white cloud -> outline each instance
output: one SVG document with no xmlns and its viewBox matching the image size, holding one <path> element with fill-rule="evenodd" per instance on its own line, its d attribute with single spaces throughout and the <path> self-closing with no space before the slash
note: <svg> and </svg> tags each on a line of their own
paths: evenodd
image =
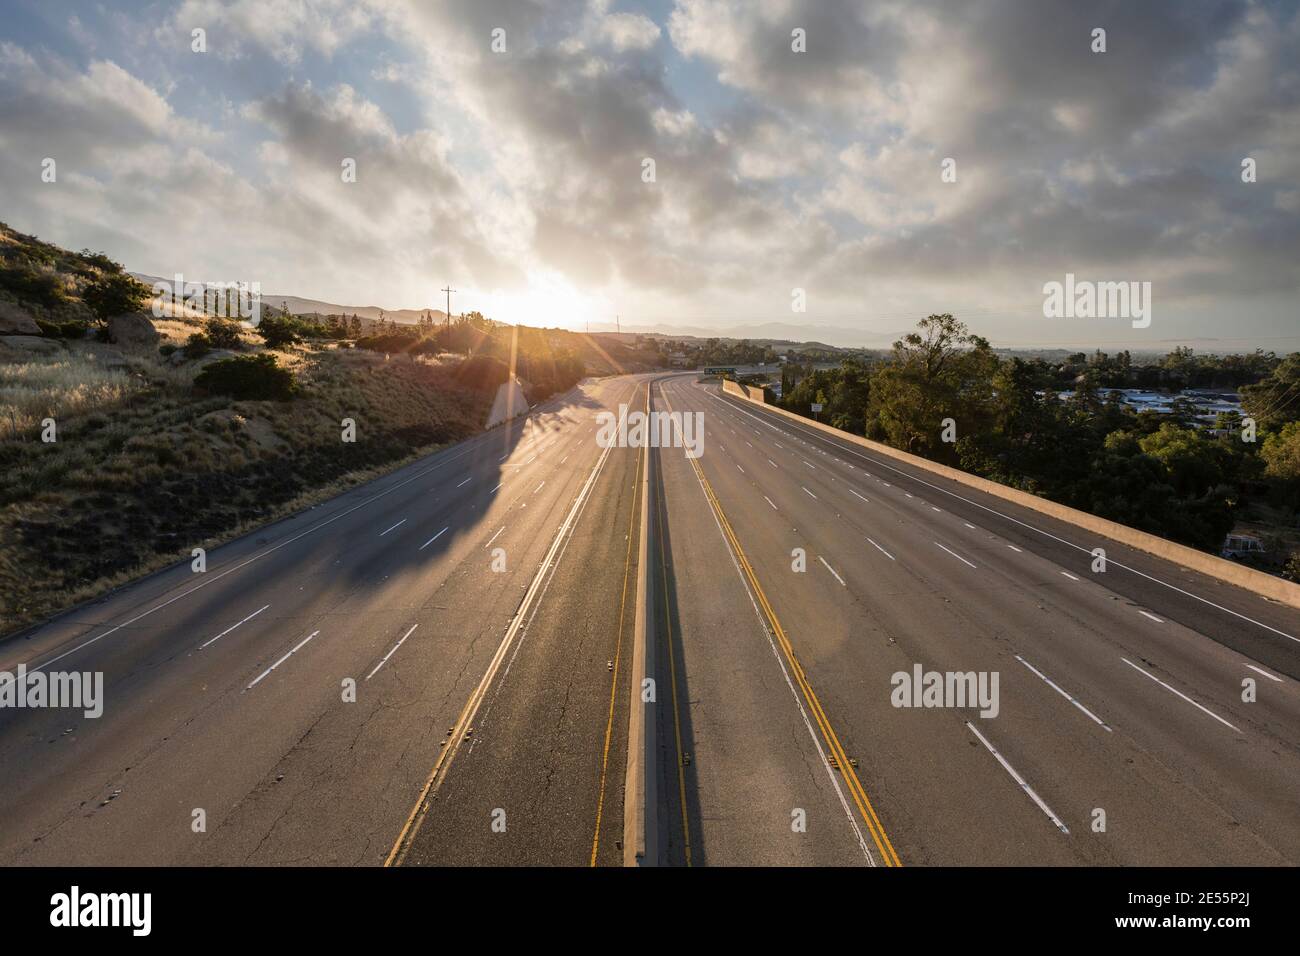
<svg viewBox="0 0 1300 956">
<path fill-rule="evenodd" d="M 604 16 L 601 21 L 600 33 L 617 51 L 638 50 L 647 50 L 656 43 L 661 33 L 660 27 L 644 15 L 629 13 L 617 13 Z"/>
<path fill-rule="evenodd" d="M 1295 182 L 1300 175 L 1300 106 L 1289 96 L 1300 54 L 1300 16 L 1255 0 L 1200 7 L 1157 0 L 1114 10 L 1111 54 L 1101 61 L 1086 48 L 1091 14 L 1069 3 L 770 0 L 677 0 L 662 29 L 632 0 L 409 0 L 184 0 L 145 54 L 109 30 L 77 65 L 0 39 L 0 143 L 13 160 L 0 175 L 19 221 L 34 232 L 51 226 L 162 264 L 272 269 L 287 290 L 361 298 L 377 280 L 419 304 L 445 279 L 523 307 L 530 289 L 648 314 L 787 317 L 790 286 L 804 284 L 821 315 L 854 316 L 866 310 L 978 306 L 1005 316 L 1028 312 L 1045 275 L 1072 271 L 1159 278 L 1163 306 L 1293 301 L 1300 240 Z M 198 222 L 208 207 L 239 226 L 240 241 L 214 246 L 208 230 L 177 230 L 177 211 Z M 68 177 L 58 190 L 32 191 L 31 172 L 42 155 L 58 155 Z M 189 28 L 204 25 L 216 65 L 238 57 L 238 66 L 215 70 L 188 54 Z M 1238 162 L 1248 154 L 1259 162 L 1260 182 L 1241 184 Z M 341 158 L 358 160 L 358 184 L 339 182 Z M 508 53 L 489 51 L 493 28 L 508 30 Z M 807 29 L 808 53 L 790 50 L 792 27 Z M 939 162 L 956 159 L 957 183 L 942 182 Z M 641 181 L 642 158 L 656 159 L 657 182 Z M 91 13 L 79 11 L 81 33 L 94 29 Z"/>
</svg>

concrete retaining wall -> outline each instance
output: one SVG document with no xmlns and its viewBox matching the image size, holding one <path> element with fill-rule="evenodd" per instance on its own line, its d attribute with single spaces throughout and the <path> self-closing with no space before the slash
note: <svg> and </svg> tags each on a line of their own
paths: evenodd
<svg viewBox="0 0 1300 956">
<path fill-rule="evenodd" d="M 1240 587 L 1295 608 L 1300 608 L 1300 585 L 1236 563 L 1082 511 L 929 460 L 803 417 L 772 405 L 763 406 L 806 427 L 816 429 L 874 452 L 970 487 L 1173 562 L 1179 565 Z M 760 399 L 752 399 L 737 382 L 725 381 L 723 390 L 737 397 L 758 404 L 764 404 Z"/>
<path fill-rule="evenodd" d="M 505 382 L 500 385 L 487 421 L 485 427 L 489 428 L 529 411 L 529 406 L 522 387 L 517 379 L 512 377 L 509 381 Z"/>
</svg>

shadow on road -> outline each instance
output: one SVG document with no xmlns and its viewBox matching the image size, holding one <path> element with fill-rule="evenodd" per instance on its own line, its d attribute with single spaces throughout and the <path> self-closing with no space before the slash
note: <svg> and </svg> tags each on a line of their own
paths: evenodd
<svg viewBox="0 0 1300 956">
<path fill-rule="evenodd" d="M 670 519 L 662 490 L 657 451 L 650 456 L 654 463 L 651 487 L 655 488 L 651 519 L 654 526 L 652 564 L 655 569 L 651 579 L 656 589 L 657 615 L 656 685 L 663 690 L 660 699 L 658 726 L 661 866 L 708 865 L 700 838 L 701 829 L 699 791 L 693 760 L 695 749 L 690 703 L 690 684 L 683 653 L 677 595 L 677 575 L 670 559 L 672 552 Z"/>
</svg>

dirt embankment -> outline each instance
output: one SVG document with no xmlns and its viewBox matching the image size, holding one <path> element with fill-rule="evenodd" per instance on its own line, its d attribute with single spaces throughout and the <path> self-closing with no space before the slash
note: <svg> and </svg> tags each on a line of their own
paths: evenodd
<svg viewBox="0 0 1300 956">
<path fill-rule="evenodd" d="M 243 401 L 203 393 L 192 384 L 205 359 L 177 361 L 156 351 L 134 352 L 98 342 L 59 340 L 41 352 L 5 350 L 0 357 L 0 635 L 9 632 L 154 569 L 187 557 L 194 546 L 212 546 L 245 530 L 324 499 L 441 446 L 481 431 L 497 390 L 466 381 L 455 357 L 389 356 L 327 345 L 301 345 L 272 352 L 279 364 L 293 370 L 298 388 L 291 401 Z M 156 322 L 164 346 L 181 345 L 203 322 L 179 318 Z M 42 419 L 54 419 L 56 441 L 42 441 Z M 342 441 L 343 419 L 355 421 L 355 442 Z M 243 352 L 264 352 L 248 332 Z"/>
</svg>

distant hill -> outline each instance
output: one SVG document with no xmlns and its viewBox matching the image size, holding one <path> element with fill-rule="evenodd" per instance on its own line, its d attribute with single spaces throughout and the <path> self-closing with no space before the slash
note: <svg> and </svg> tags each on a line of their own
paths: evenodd
<svg viewBox="0 0 1300 956">
<path fill-rule="evenodd" d="M 889 349 L 906 332 L 886 333 L 845 327 L 805 325 L 777 322 L 764 322 L 713 329 L 696 326 L 635 326 L 624 324 L 623 331 L 679 340 L 712 338 L 738 340 L 744 339 L 756 344 L 770 344 L 776 348 L 798 346 L 803 348 L 876 349 Z"/>
<path fill-rule="evenodd" d="M 308 315 L 316 313 L 323 315 L 357 315 L 362 318 L 376 320 L 382 315 L 390 321 L 407 324 L 416 324 L 428 312 L 437 324 L 443 322 L 446 317 L 445 311 L 436 309 L 422 310 L 405 309 L 391 310 L 375 306 L 359 306 L 334 303 L 291 295 L 263 292 L 262 297 L 263 306 L 279 308 L 283 303 L 294 315 Z M 172 279 L 131 272 L 133 277 L 150 286 L 156 282 L 171 283 Z"/>
</svg>

